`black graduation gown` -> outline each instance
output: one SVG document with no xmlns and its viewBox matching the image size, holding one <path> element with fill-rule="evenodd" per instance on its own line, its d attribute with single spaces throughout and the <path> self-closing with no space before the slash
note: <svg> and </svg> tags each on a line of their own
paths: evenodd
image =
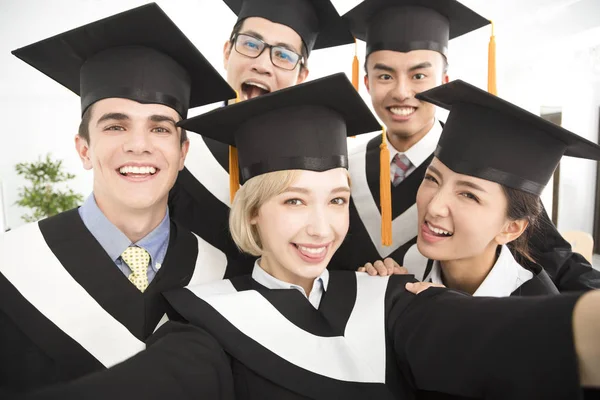
<svg viewBox="0 0 600 400">
<path fill-rule="evenodd" d="M 397 261 L 400 265 L 404 265 L 407 252 L 418 252 L 416 248 L 417 223 L 416 196 L 417 191 L 425 175 L 425 171 L 433 158 L 432 154 L 402 182 L 391 190 L 392 198 L 393 245 L 388 247 L 382 246 L 380 242 L 381 220 L 379 177 L 380 171 L 379 166 L 381 134 L 363 144 L 364 150 L 356 149 L 356 154 L 352 154 L 349 161 L 352 180 L 352 195 L 349 207 L 350 221 L 348 234 L 329 265 L 330 269 L 346 269 L 355 270 L 366 263 L 390 257 Z M 421 277 L 423 271 L 410 271 Z M 364 223 L 360 213 L 371 222 Z"/>
<path fill-rule="evenodd" d="M 545 270 L 541 266 L 534 264 L 529 267 L 534 275 L 532 279 L 526 282 L 514 291 L 510 296 L 528 296 L 551 295 L 559 294 L 559 290 L 553 282 Z"/>
<path fill-rule="evenodd" d="M 201 287 L 175 290 L 165 295 L 174 308 L 194 325 L 206 330 L 215 337 L 231 357 L 236 399 L 366 399 L 411 399 L 420 394 L 446 394 L 459 398 L 514 399 L 577 399 L 580 393 L 572 334 L 572 310 L 578 297 L 574 295 L 495 299 L 469 297 L 449 290 L 433 288 L 416 297 L 405 291 L 404 284 L 415 279 L 409 276 L 375 277 L 343 271 L 333 271 L 318 311 L 298 290 L 268 290 L 246 276 Z M 544 344 L 538 341 L 543 334 Z"/>
<path fill-rule="evenodd" d="M 353 194 L 350 205 L 350 229 L 344 242 L 334 256 L 330 264 L 330 269 L 346 269 L 355 270 L 366 263 L 390 257 L 400 264 L 405 266 L 418 277 L 425 276 L 423 270 L 412 270 L 411 265 L 421 257 L 416 246 L 417 229 L 416 194 L 428 166 L 433 158 L 433 154 L 396 187 L 392 187 L 393 246 L 387 247 L 381 246 L 378 232 L 376 241 L 369 233 L 367 226 L 372 225 L 370 229 L 379 232 L 378 228 L 381 221 L 379 187 L 379 146 L 381 142 L 381 134 L 364 144 L 364 171 L 360 170 L 356 175 L 364 174 L 368 188 L 361 186 L 362 179 L 355 179 L 353 173 Z M 534 230 L 529 243 L 533 257 L 545 270 L 561 292 L 587 290 L 600 288 L 600 271 L 594 270 L 582 255 L 573 252 L 569 243 L 562 237 L 543 210 L 539 220 L 539 229 Z M 357 208 L 357 201 L 366 211 L 371 222 L 363 222 Z M 350 163 L 357 160 L 361 153 L 357 152 L 355 156 L 350 158 Z M 371 197 L 375 204 L 370 203 Z"/>
<path fill-rule="evenodd" d="M 3 261 L 0 267 L 0 387 L 6 390 L 22 391 L 73 379 L 120 362 L 144 349 L 144 340 L 153 333 L 158 324 L 172 314 L 172 310 L 162 295 L 163 291 L 184 286 L 194 281 L 200 283 L 221 279 L 225 273 L 226 259 L 224 255 L 176 223 L 171 223 L 169 245 L 161 268 L 144 293 L 140 292 L 115 265 L 81 220 L 78 210 L 74 209 L 53 217 L 20 228 L 0 236 L 0 251 Z"/>
<path fill-rule="evenodd" d="M 15 398 L 15 400 L 56 400 L 81 399 L 92 400 L 97 399 L 194 400 L 202 399 L 219 400 L 234 400 L 232 375 L 229 360 L 217 341 L 205 332 L 191 325 L 172 322 L 168 322 L 147 340 L 149 350 L 142 352 L 118 365 L 69 382 L 37 390 Z"/>
<path fill-rule="evenodd" d="M 212 186 L 207 181 L 211 180 L 214 186 L 230 185 L 228 180 L 221 182 L 229 172 L 228 146 L 210 138 L 200 137 L 192 146 L 201 147 L 202 168 L 211 172 L 198 171 L 198 175 L 202 172 L 202 177 L 197 176 L 187 167 L 180 172 L 174 186 L 169 193 L 169 208 L 171 217 L 185 227 L 225 253 L 229 262 L 228 274 L 227 278 L 251 272 L 256 257 L 250 256 L 239 251 L 229 232 L 228 220 L 230 207 L 214 195 L 207 186 Z M 227 174 L 213 173 L 219 168 L 223 169 Z"/>
</svg>

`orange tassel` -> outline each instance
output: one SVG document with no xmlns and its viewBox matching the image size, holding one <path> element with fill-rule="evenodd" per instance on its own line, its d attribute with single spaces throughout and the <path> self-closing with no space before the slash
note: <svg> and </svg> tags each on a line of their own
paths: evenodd
<svg viewBox="0 0 600 400">
<path fill-rule="evenodd" d="M 352 83 L 354 87 L 358 92 L 359 90 L 359 63 L 357 51 L 357 42 L 355 38 L 355 52 L 353 60 L 352 69 Z"/>
<path fill-rule="evenodd" d="M 233 146 L 229 146 L 229 166 L 230 188 L 230 201 L 233 203 L 234 198 L 240 186 L 239 181 L 239 170 L 238 153 L 237 148 Z"/>
<path fill-rule="evenodd" d="M 385 127 L 382 125 L 382 142 L 380 146 L 380 196 L 381 218 L 381 235 L 382 245 L 387 246 L 392 246 L 392 215 L 391 192 L 390 161 L 389 159 L 390 155 L 387 145 L 387 135 Z"/>
<path fill-rule="evenodd" d="M 497 80 L 496 71 L 496 45 L 494 31 L 494 25 L 492 21 L 490 21 L 492 29 L 492 35 L 491 33 L 488 49 L 488 92 L 492 94 L 497 95 L 497 87 L 496 78 Z"/>
<path fill-rule="evenodd" d="M 356 38 L 354 39 L 355 45 L 355 52 L 353 60 L 352 69 L 352 84 L 357 92 L 359 91 L 359 62 L 357 52 L 357 43 Z M 357 136 L 351 136 L 351 138 L 355 138 Z"/>
<path fill-rule="evenodd" d="M 238 153 L 237 148 L 233 146 L 229 146 L 229 167 L 230 199 L 231 203 L 233 203 L 234 198 L 240 186 L 239 179 L 239 168 Z M 238 103 L 240 99 L 239 95 L 236 90 L 236 98 L 235 102 Z"/>
</svg>

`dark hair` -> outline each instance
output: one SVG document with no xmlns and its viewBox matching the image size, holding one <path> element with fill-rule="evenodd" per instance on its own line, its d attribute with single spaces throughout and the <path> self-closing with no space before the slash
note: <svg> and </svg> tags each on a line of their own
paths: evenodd
<svg viewBox="0 0 600 400">
<path fill-rule="evenodd" d="M 87 108 L 82 117 L 78 130 L 78 135 L 83 139 L 89 144 L 90 143 L 89 126 L 91 118 L 92 111 L 94 104 L 92 104 Z"/>
<path fill-rule="evenodd" d="M 78 130 L 78 135 L 83 139 L 89 144 L 90 142 L 89 126 L 91 119 L 92 110 L 94 106 L 94 103 L 87 108 L 82 117 Z M 182 146 L 188 139 L 186 129 L 180 128 L 181 132 L 180 143 Z"/>
<path fill-rule="evenodd" d="M 449 65 L 448 61 L 446 57 L 440 53 L 442 55 L 443 61 L 443 74 L 446 75 L 448 71 Z M 369 75 L 368 74 L 367 65 L 368 59 L 368 55 L 365 59 L 364 66 L 365 74 Z"/>
<path fill-rule="evenodd" d="M 230 43 L 230 47 L 229 51 L 233 50 L 235 36 L 236 37 L 241 31 L 246 18 L 245 18 L 236 22 L 232 30 L 229 41 Z M 301 55 L 304 61 L 300 63 L 300 71 L 307 67 L 308 59 L 308 53 L 307 48 L 303 40 L 301 38 Z"/>
<path fill-rule="evenodd" d="M 528 262 L 535 262 L 531 254 L 529 247 L 529 242 L 531 237 L 538 228 L 538 220 L 543 208 L 541 201 L 539 196 L 516 189 L 501 185 L 504 193 L 507 199 L 507 217 L 512 220 L 524 219 L 528 221 L 528 226 L 520 237 L 513 241 L 508 243 L 507 245 L 515 257 L 516 261 L 520 264 L 524 264 Z"/>
</svg>

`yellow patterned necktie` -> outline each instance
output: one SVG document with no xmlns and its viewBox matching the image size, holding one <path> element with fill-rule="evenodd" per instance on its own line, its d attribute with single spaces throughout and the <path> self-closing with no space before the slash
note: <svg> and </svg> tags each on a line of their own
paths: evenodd
<svg viewBox="0 0 600 400">
<path fill-rule="evenodd" d="M 132 272 L 131 273 L 128 278 L 141 292 L 144 292 L 148 286 L 148 280 L 147 273 L 150 260 L 150 255 L 145 249 L 135 246 L 129 246 L 121 255 L 122 259 L 129 267 Z"/>
</svg>

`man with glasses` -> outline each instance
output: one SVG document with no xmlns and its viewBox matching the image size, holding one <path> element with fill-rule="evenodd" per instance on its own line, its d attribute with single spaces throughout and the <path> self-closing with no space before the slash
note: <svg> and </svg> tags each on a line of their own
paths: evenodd
<svg viewBox="0 0 600 400">
<path fill-rule="evenodd" d="M 354 38 L 329 0 L 223 0 L 239 18 L 223 48 L 223 60 L 227 75 L 227 82 L 238 92 L 240 102 L 301 83 L 307 78 L 308 72 L 307 60 L 312 50 L 353 43 Z M 230 265 L 229 271 L 233 273 L 252 267 L 253 263 L 240 254 L 229 235 L 227 223 L 231 198 L 229 176 L 229 147 L 212 139 L 193 135 L 185 169 L 180 172 L 177 182 L 171 193 L 169 202 L 171 215 L 190 230 L 227 254 Z"/>
</svg>

